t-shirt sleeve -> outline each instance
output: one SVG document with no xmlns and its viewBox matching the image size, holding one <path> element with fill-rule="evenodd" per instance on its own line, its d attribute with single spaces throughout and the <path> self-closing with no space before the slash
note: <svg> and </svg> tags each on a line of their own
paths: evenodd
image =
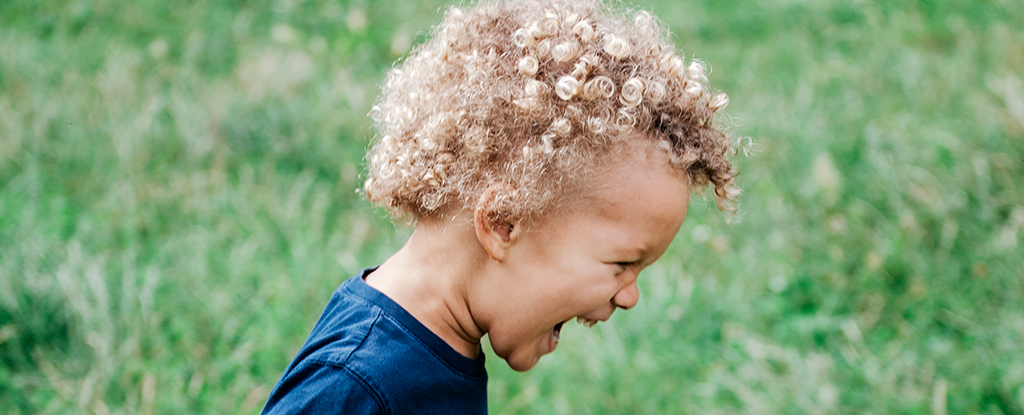
<svg viewBox="0 0 1024 415">
<path fill-rule="evenodd" d="M 384 414 L 379 396 L 359 377 L 347 368 L 317 363 L 307 363 L 297 367 L 285 375 L 271 393 L 262 414 L 266 415 L 303 414 Z"/>
</svg>

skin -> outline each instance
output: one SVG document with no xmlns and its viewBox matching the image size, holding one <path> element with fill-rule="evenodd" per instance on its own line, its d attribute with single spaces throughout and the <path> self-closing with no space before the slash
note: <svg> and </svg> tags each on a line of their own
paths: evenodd
<svg viewBox="0 0 1024 415">
<path fill-rule="evenodd" d="M 654 150 L 640 149 L 624 153 L 595 180 L 590 200 L 573 209 L 557 211 L 529 224 L 488 221 L 486 194 L 475 208 L 446 219 L 421 219 L 407 244 L 367 278 L 367 283 L 394 300 L 457 351 L 468 357 L 478 357 L 482 335 L 487 334 L 495 353 L 517 371 L 532 369 L 542 355 L 552 352 L 558 344 L 554 335 L 556 325 L 578 317 L 594 321 L 606 321 L 616 309 L 630 309 L 640 300 L 636 282 L 639 272 L 659 258 L 670 244 L 685 218 L 690 192 L 689 182 L 670 167 L 666 154 Z"/>
</svg>

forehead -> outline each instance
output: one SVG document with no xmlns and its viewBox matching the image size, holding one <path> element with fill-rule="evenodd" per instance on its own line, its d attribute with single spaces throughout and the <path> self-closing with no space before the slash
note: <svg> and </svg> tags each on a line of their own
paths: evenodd
<svg viewBox="0 0 1024 415">
<path fill-rule="evenodd" d="M 655 215 L 675 217 L 685 213 L 690 192 L 690 179 L 686 171 L 673 167 L 668 151 L 659 147 L 657 139 L 637 131 L 623 132 L 610 143 L 605 143 L 602 148 L 591 151 L 588 157 L 570 157 L 560 162 L 576 164 L 569 174 L 547 174 L 537 179 L 548 186 L 537 192 L 527 193 L 535 196 L 545 192 L 550 199 L 549 204 L 520 218 L 527 227 L 539 226 L 550 219 L 586 214 L 617 215 L 611 208 L 619 208 L 628 201 L 640 202 L 642 208 L 654 206 L 674 206 L 676 209 L 666 209 L 661 212 L 645 212 Z M 627 212 L 634 212 L 633 207 L 627 207 Z"/>
<path fill-rule="evenodd" d="M 607 164 L 601 173 L 593 176 L 586 201 L 577 213 L 591 218 L 595 225 L 602 224 L 624 242 L 649 248 L 653 245 L 667 245 L 674 237 L 686 214 L 690 192 L 689 182 L 685 175 L 671 167 L 667 154 L 651 146 L 630 146 Z"/>
<path fill-rule="evenodd" d="M 593 197 L 598 203 L 598 207 L 627 205 L 639 201 L 641 206 L 631 206 L 645 213 L 670 213 L 668 207 L 678 207 L 680 212 L 685 213 L 690 193 L 689 179 L 671 166 L 668 154 L 651 146 L 630 146 L 613 156 L 599 174 L 595 175 L 596 181 L 593 185 Z"/>
</svg>

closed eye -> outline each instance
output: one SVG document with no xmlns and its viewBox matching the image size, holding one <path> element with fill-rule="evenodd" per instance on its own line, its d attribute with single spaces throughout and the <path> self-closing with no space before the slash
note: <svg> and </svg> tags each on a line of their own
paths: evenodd
<svg viewBox="0 0 1024 415">
<path fill-rule="evenodd" d="M 634 264 L 633 262 L 615 262 L 617 269 L 615 273 L 616 276 L 620 275 L 626 271 L 630 266 Z"/>
</svg>

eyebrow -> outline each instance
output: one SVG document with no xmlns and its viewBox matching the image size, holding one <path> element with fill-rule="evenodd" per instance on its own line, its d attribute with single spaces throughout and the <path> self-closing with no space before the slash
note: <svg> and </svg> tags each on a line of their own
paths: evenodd
<svg viewBox="0 0 1024 415">
<path fill-rule="evenodd" d="M 624 256 L 631 259 L 629 262 L 634 263 L 641 263 L 649 258 L 649 251 L 646 247 L 638 246 L 631 246 L 631 247 L 619 249 L 616 249 L 616 253 Z"/>
</svg>

